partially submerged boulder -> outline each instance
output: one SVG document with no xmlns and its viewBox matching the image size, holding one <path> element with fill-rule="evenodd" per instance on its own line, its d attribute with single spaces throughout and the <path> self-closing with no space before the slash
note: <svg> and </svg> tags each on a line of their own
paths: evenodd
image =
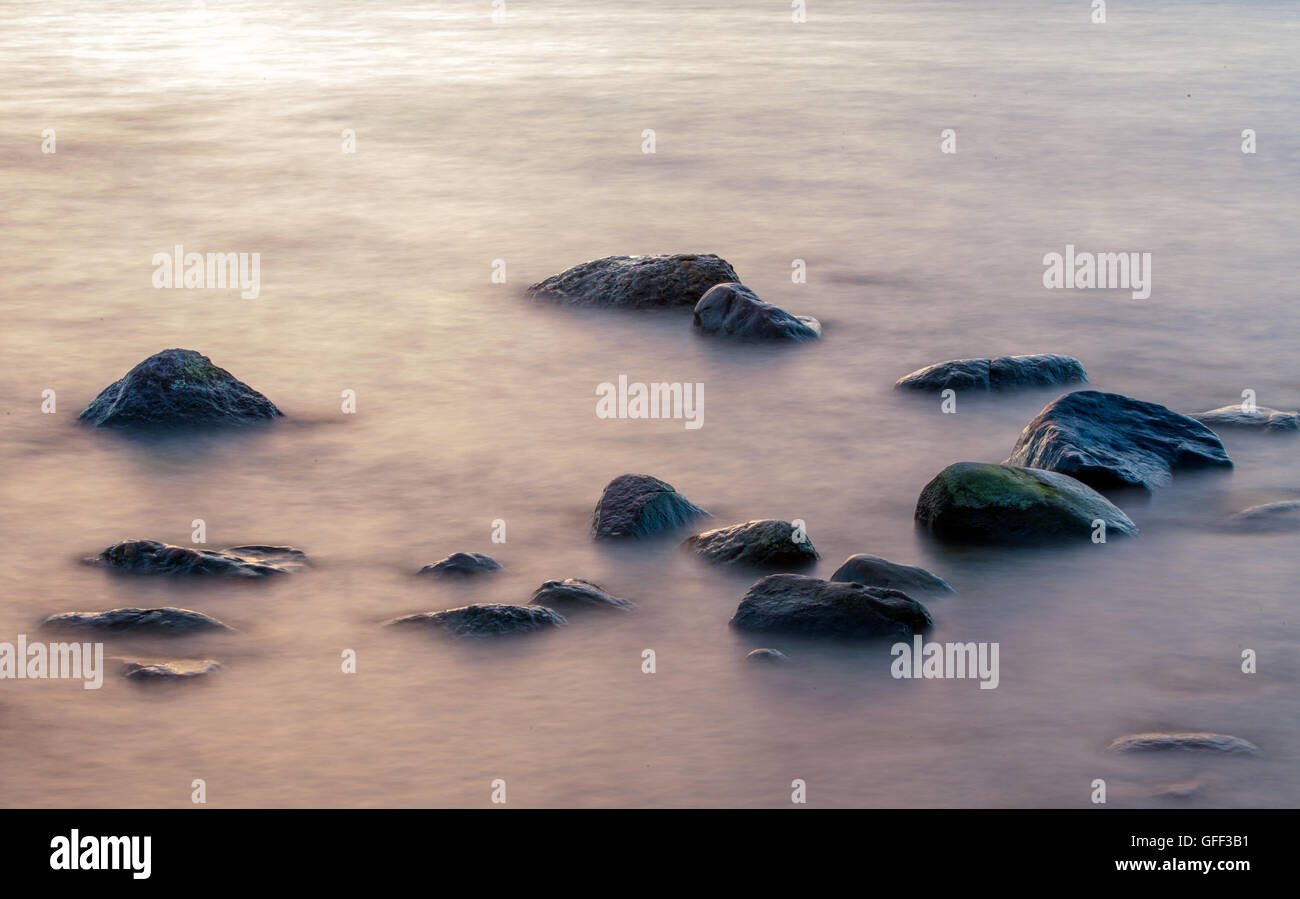
<svg viewBox="0 0 1300 899">
<path fill-rule="evenodd" d="M 804 575 L 783 573 L 767 576 L 752 585 L 730 621 L 731 626 L 750 631 L 776 631 L 809 636 L 854 637 L 909 636 L 930 627 L 933 619 L 923 605 L 900 591 L 883 588 L 874 588 L 854 583 L 832 582 Z"/>
<path fill-rule="evenodd" d="M 1219 437 L 1206 425 L 1157 404 L 1136 400 L 1123 395 L 1087 390 L 1070 393 L 1050 403 L 1024 428 L 1006 464 L 1057 471 L 1101 489 L 1135 486 L 1149 489 L 1169 483 L 1176 468 L 1232 467 L 1232 463 Z"/>
<path fill-rule="evenodd" d="M 232 547 L 222 550 L 201 550 L 149 540 L 128 539 L 108 547 L 97 556 L 85 561 L 94 564 L 101 564 L 116 572 L 149 575 L 218 576 L 256 578 L 299 571 L 309 566 L 305 554 L 300 550 L 283 546 L 249 545 Z"/>
<path fill-rule="evenodd" d="M 399 617 L 386 622 L 386 626 L 421 626 L 441 630 L 454 637 L 474 638 L 524 634 L 562 626 L 568 623 L 564 616 L 554 610 L 541 606 L 525 606 L 498 604 L 473 604 L 437 612 L 421 613 Z"/>
<path fill-rule="evenodd" d="M 711 562 L 781 568 L 806 566 L 820 558 L 811 541 L 803 531 L 785 520 L 763 519 L 705 531 L 687 538 L 683 543 L 701 557 Z"/>
<path fill-rule="evenodd" d="M 1108 751 L 1119 752 L 1179 751 L 1184 752 L 1214 752 L 1230 754 L 1256 754 L 1259 750 L 1255 744 L 1236 736 L 1205 732 L 1185 733 L 1146 733 L 1130 735 L 1115 739 L 1108 747 Z"/>
<path fill-rule="evenodd" d="M 821 335 L 821 324 L 814 318 L 794 315 L 778 307 L 762 301 L 750 288 L 738 283 L 723 283 L 711 287 L 696 304 L 694 311 L 694 325 L 703 332 L 722 335 L 760 339 L 779 339 L 799 342 L 818 339 Z"/>
<path fill-rule="evenodd" d="M 661 307 L 694 307 L 707 290 L 716 284 L 739 281 L 738 275 L 726 261 L 713 254 L 673 254 L 642 256 L 611 256 L 582 263 L 528 288 L 536 296 L 576 305 L 643 309 Z"/>
<path fill-rule="evenodd" d="M 233 629 L 214 618 L 199 612 L 172 607 L 150 609 L 138 608 L 122 608 L 98 612 L 68 612 L 49 616 L 40 623 L 42 627 L 57 629 L 86 629 L 116 632 L 130 632 L 172 634 L 188 634 L 209 631 L 229 631 Z"/>
<path fill-rule="evenodd" d="M 1250 533 L 1276 533 L 1300 530 L 1300 501 L 1293 500 L 1268 503 L 1250 507 L 1232 515 L 1228 520 L 1229 528 L 1236 531 Z"/>
<path fill-rule="evenodd" d="M 892 588 L 909 592 L 956 592 L 945 580 L 920 567 L 891 562 L 881 557 L 865 554 L 856 554 L 849 557 L 831 577 L 832 581 L 861 583 L 867 586 Z"/>
<path fill-rule="evenodd" d="M 279 417 L 283 414 L 269 399 L 195 351 L 184 349 L 166 349 L 135 365 L 124 377 L 105 388 L 79 416 L 79 420 L 96 427 L 133 427 L 151 426 L 180 427 L 251 423 Z"/>
<path fill-rule="evenodd" d="M 1053 354 L 1035 354 L 992 358 L 980 358 L 952 360 L 927 366 L 901 378 L 895 383 L 896 388 L 927 390 L 941 390 L 946 389 L 984 391 L 1067 384 L 1087 381 L 1087 374 L 1079 360 L 1069 356 Z"/>
<path fill-rule="evenodd" d="M 480 553 L 457 552 L 437 562 L 425 566 L 419 570 L 418 574 L 462 579 L 482 574 L 500 571 L 502 568 L 501 564 L 491 557 Z"/>
<path fill-rule="evenodd" d="M 987 463 L 961 462 L 948 466 L 926 485 L 918 499 L 914 519 L 942 540 L 974 542 L 1035 542 L 1068 539 L 1091 540 L 1097 519 L 1105 522 L 1107 536 L 1137 534 L 1137 528 L 1124 512 L 1087 485 L 1056 472 Z"/>
<path fill-rule="evenodd" d="M 1258 406 L 1250 411 L 1244 410 L 1241 404 L 1234 404 L 1199 413 L 1190 413 L 1190 417 L 1216 430 L 1227 428 L 1254 429 L 1281 432 L 1294 432 L 1300 429 L 1300 413 L 1279 411 L 1268 407 Z"/>
<path fill-rule="evenodd" d="M 548 607 L 595 607 L 628 611 L 635 609 L 635 603 L 612 595 L 594 583 L 582 579 L 568 578 L 561 581 L 553 580 L 545 582 L 533 593 L 530 603 Z"/>
<path fill-rule="evenodd" d="M 682 526 L 709 513 L 689 502 L 670 485 L 651 476 L 626 474 L 613 479 L 605 488 L 594 510 L 592 526 L 596 538 L 624 537 L 645 537 Z"/>
<path fill-rule="evenodd" d="M 221 670 L 222 666 L 214 660 L 171 660 L 147 663 L 130 660 L 123 660 L 120 671 L 123 677 L 134 680 L 145 681 L 182 681 L 207 675 Z"/>
<path fill-rule="evenodd" d="M 748 652 L 745 658 L 750 662 L 765 664 L 781 664 L 786 663 L 790 660 L 785 654 L 778 650 L 770 648 L 757 648 Z"/>
</svg>

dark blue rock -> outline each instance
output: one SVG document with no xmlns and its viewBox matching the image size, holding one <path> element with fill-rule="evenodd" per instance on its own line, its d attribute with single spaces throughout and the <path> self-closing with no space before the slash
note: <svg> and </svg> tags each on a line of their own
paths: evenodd
<svg viewBox="0 0 1300 899">
<path fill-rule="evenodd" d="M 308 565 L 305 553 L 291 547 L 256 545 L 237 546 L 222 550 L 200 550 L 148 540 L 132 539 L 120 542 L 103 550 L 98 556 L 86 561 L 94 564 L 102 564 L 115 572 L 133 574 L 244 577 L 262 577 L 302 570 Z"/>
<path fill-rule="evenodd" d="M 651 476 L 626 474 L 616 478 L 607 485 L 593 513 L 592 528 L 596 538 L 646 537 L 685 525 L 709 513 L 688 501 L 670 485 Z"/>
<path fill-rule="evenodd" d="M 814 318 L 793 315 L 778 307 L 764 302 L 750 289 L 740 283 L 723 283 L 710 288 L 698 302 L 694 311 L 694 325 L 703 332 L 715 334 L 767 340 L 772 339 L 799 341 L 815 340 L 821 336 L 821 324 Z"/>
<path fill-rule="evenodd" d="M 455 637 L 473 638 L 502 636 L 531 633 L 564 626 L 567 622 L 563 615 L 551 609 L 540 606 L 524 606 L 497 604 L 474 604 L 448 610 L 410 615 L 390 620 L 387 626 L 418 626 L 436 629 Z"/>
<path fill-rule="evenodd" d="M 444 577 L 463 578 L 499 571 L 503 568 L 496 560 L 485 554 L 457 552 L 437 562 L 424 566 L 418 573 L 422 575 L 432 575 Z"/>
<path fill-rule="evenodd" d="M 1053 354 L 1040 354 L 1004 357 L 955 360 L 935 364 L 910 373 L 897 381 L 894 387 L 925 390 L 940 390 L 945 389 L 983 391 L 1057 385 L 1087 381 L 1087 375 L 1081 363 L 1073 357 Z"/>
<path fill-rule="evenodd" d="M 831 577 L 832 581 L 861 583 L 867 586 L 883 587 L 909 591 L 956 592 L 945 580 L 920 567 L 895 563 L 880 557 L 866 554 L 856 554 L 849 557 Z"/>
<path fill-rule="evenodd" d="M 98 612 L 72 612 L 53 615 L 40 622 L 43 627 L 58 629 L 86 629 L 119 632 L 125 631 L 146 633 L 185 634 L 214 630 L 234 630 L 219 621 L 199 612 L 171 607 L 153 609 L 131 608 L 122 608 Z"/>
<path fill-rule="evenodd" d="M 726 260 L 711 254 L 674 254 L 646 256 L 613 256 L 585 262 L 528 288 L 534 296 L 575 305 L 625 308 L 694 307 L 707 290 L 716 284 L 740 280 Z"/>
<path fill-rule="evenodd" d="M 687 538 L 683 543 L 706 560 L 719 563 L 786 568 L 806 566 L 820 557 L 809 538 L 800 543 L 793 540 L 797 530 L 792 523 L 780 520 L 756 520 L 703 532 Z"/>
<path fill-rule="evenodd" d="M 749 631 L 775 631 L 801 635 L 855 638 L 910 635 L 928 628 L 933 621 L 924 606 L 900 591 L 851 583 L 833 582 L 803 575 L 783 573 L 766 576 L 751 586 L 730 622 L 733 627 Z"/>
<path fill-rule="evenodd" d="M 544 583 L 533 593 L 530 603 L 548 607 L 594 607 L 628 611 L 637 608 L 633 602 L 612 595 L 594 583 L 581 579 L 568 578 L 562 581 L 551 580 Z"/>
</svg>

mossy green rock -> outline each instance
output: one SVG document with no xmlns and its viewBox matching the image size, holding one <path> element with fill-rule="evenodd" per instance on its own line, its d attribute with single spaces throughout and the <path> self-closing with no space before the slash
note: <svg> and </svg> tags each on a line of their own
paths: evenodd
<svg viewBox="0 0 1300 899">
<path fill-rule="evenodd" d="M 1092 540 L 1097 519 L 1105 522 L 1105 536 L 1134 535 L 1139 531 L 1123 511 L 1087 485 L 1060 473 L 1001 464 L 961 462 L 949 466 L 927 484 L 918 498 L 915 520 L 943 540 L 989 542 L 1043 542 L 1055 540 Z"/>
</svg>

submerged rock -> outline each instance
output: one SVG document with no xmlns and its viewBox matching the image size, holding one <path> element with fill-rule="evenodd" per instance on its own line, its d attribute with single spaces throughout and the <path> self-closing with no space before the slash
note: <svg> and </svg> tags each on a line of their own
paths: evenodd
<svg viewBox="0 0 1300 899">
<path fill-rule="evenodd" d="M 136 608 L 122 608 L 98 612 L 69 612 L 49 616 L 40 623 L 43 627 L 63 629 L 94 629 L 114 632 L 129 631 L 134 632 L 184 634 L 215 630 L 234 630 L 218 620 L 200 612 L 172 607 L 150 609 Z"/>
<path fill-rule="evenodd" d="M 535 591 L 529 602 L 547 607 L 562 606 L 592 606 L 630 611 L 636 608 L 635 603 L 613 596 L 594 583 L 582 579 L 568 578 L 562 581 L 551 580 L 544 583 Z"/>
<path fill-rule="evenodd" d="M 778 664 L 787 663 L 789 660 L 788 656 L 778 650 L 770 648 L 756 648 L 746 655 L 746 661 L 768 664 Z"/>
<path fill-rule="evenodd" d="M 308 567 L 306 554 L 291 547 L 256 545 L 235 546 L 221 551 L 196 549 L 147 540 L 132 539 L 120 542 L 103 550 L 98 556 L 87 560 L 91 564 L 103 564 L 116 572 L 151 575 L 176 575 L 258 577 L 296 572 Z"/>
<path fill-rule="evenodd" d="M 1244 411 L 1239 403 L 1199 413 L 1191 413 L 1190 417 L 1214 429 L 1231 428 L 1251 428 L 1272 431 L 1300 431 L 1300 413 L 1279 411 L 1268 407 L 1257 406 L 1252 412 Z"/>
<path fill-rule="evenodd" d="M 1108 751 L 1119 752 L 1171 751 L 1237 753 L 1256 754 L 1259 748 L 1248 741 L 1234 736 L 1204 732 L 1189 733 L 1145 733 L 1126 736 L 1115 739 L 1108 747 Z"/>
<path fill-rule="evenodd" d="M 956 592 L 945 580 L 920 567 L 895 563 L 880 557 L 866 554 L 856 554 L 849 557 L 831 577 L 832 581 L 861 583 L 867 586 L 884 587 L 908 591 Z"/>
<path fill-rule="evenodd" d="M 1204 424 L 1157 404 L 1137 400 L 1121 395 L 1088 390 L 1068 394 L 1049 404 L 1025 427 L 1006 463 L 1061 472 L 1100 489 L 1135 486 L 1151 489 L 1169 482 L 1175 468 L 1232 467 L 1232 463 L 1219 437 Z"/>
<path fill-rule="evenodd" d="M 942 540 L 980 542 L 1032 542 L 1065 539 L 1091 540 L 1097 518 L 1105 522 L 1107 536 L 1137 534 L 1137 527 L 1120 509 L 1087 485 L 1056 472 L 987 463 L 961 462 L 948 466 L 926 485 L 918 499 L 914 519 Z"/>
<path fill-rule="evenodd" d="M 767 519 L 752 521 L 707 531 L 689 537 L 683 542 L 701 557 L 712 562 L 770 567 L 791 567 L 804 566 L 817 560 L 819 555 L 809 538 L 791 523 L 780 520 Z M 796 541 L 795 536 L 803 536 L 802 542 Z"/>
<path fill-rule="evenodd" d="M 599 538 L 618 537 L 644 537 L 685 525 L 709 513 L 688 501 L 670 485 L 651 476 L 626 474 L 614 479 L 606 486 L 594 511 L 592 525 L 595 536 Z"/>
<path fill-rule="evenodd" d="M 776 306 L 763 302 L 750 288 L 738 283 L 723 283 L 711 287 L 697 303 L 694 310 L 694 325 L 707 333 L 763 339 L 780 339 L 796 341 L 814 340 L 821 336 L 821 324 L 814 318 L 794 315 Z"/>
<path fill-rule="evenodd" d="M 455 637 L 490 637 L 534 632 L 567 624 L 565 617 L 554 610 L 541 606 L 525 606 L 498 604 L 474 604 L 442 611 L 414 614 L 393 619 L 387 622 L 388 626 L 416 625 L 440 629 Z"/>
<path fill-rule="evenodd" d="M 954 360 L 931 365 L 908 374 L 897 381 L 894 387 L 927 390 L 1001 390 L 1025 387 L 1057 385 L 1087 381 L 1087 375 L 1081 363 L 1073 357 L 1053 354 L 1038 354 L 1003 357 Z"/>
<path fill-rule="evenodd" d="M 908 636 L 931 626 L 932 618 L 923 605 L 898 590 L 868 587 L 860 584 L 828 581 L 804 575 L 782 573 L 767 576 L 755 583 L 743 598 L 730 622 L 732 626 L 749 631 L 778 631 L 811 636 L 864 637 L 891 636 Z"/>
<path fill-rule="evenodd" d="M 1250 507 L 1231 516 L 1228 520 L 1228 525 L 1232 530 L 1254 533 L 1271 533 L 1291 531 L 1300 529 L 1300 501 L 1280 501 Z"/>
<path fill-rule="evenodd" d="M 214 660 L 174 660 L 150 663 L 144 663 L 128 660 L 123 661 L 121 668 L 122 676 L 129 679 L 146 681 L 183 680 L 204 676 L 221 670 L 222 666 Z"/>
<path fill-rule="evenodd" d="M 585 262 L 528 288 L 534 295 L 578 305 L 631 308 L 676 307 L 694 307 L 709 288 L 719 283 L 740 281 L 735 272 L 725 260 L 710 254 L 674 254 L 642 256 L 612 256 Z"/>
<path fill-rule="evenodd" d="M 244 424 L 278 417 L 283 414 L 269 399 L 195 351 L 183 349 L 166 349 L 140 362 L 122 378 L 105 388 L 80 414 L 78 419 L 96 427 L 183 426 L 225 424 Z"/>
<path fill-rule="evenodd" d="M 445 577 L 465 578 L 475 575 L 499 571 L 503 568 L 501 564 L 489 556 L 479 553 L 457 552 L 437 562 L 425 566 L 417 573 L 423 575 L 433 575 Z"/>
</svg>

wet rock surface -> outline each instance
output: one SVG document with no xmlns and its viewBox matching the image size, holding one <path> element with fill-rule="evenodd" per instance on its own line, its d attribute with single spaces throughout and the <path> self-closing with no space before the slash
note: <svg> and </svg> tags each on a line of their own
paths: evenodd
<svg viewBox="0 0 1300 899">
<path fill-rule="evenodd" d="M 123 660 L 120 667 L 120 674 L 127 679 L 147 682 L 182 681 L 201 677 L 221 670 L 222 666 L 214 660 L 173 660 L 144 663 L 132 660 Z"/>
<path fill-rule="evenodd" d="M 417 574 L 456 579 L 462 579 L 484 574 L 501 571 L 502 565 L 491 557 L 480 553 L 457 552 L 437 562 L 424 566 Z"/>
<path fill-rule="evenodd" d="M 96 427 L 182 427 L 230 424 L 249 424 L 279 417 L 283 414 L 269 399 L 195 351 L 183 349 L 166 349 L 140 362 L 122 378 L 105 388 L 79 416 L 79 420 Z"/>
<path fill-rule="evenodd" d="M 214 618 L 200 612 L 172 607 L 150 609 L 138 608 L 122 608 L 98 612 L 68 612 L 49 616 L 40 623 L 42 627 L 54 629 L 77 630 L 82 629 L 115 632 L 131 632 L 169 634 L 186 634 L 210 631 L 228 631 L 233 629 Z"/>
<path fill-rule="evenodd" d="M 641 309 L 658 308 L 694 307 L 709 288 L 721 283 L 739 281 L 738 275 L 726 261 L 713 254 L 671 254 L 643 256 L 611 256 L 582 263 L 528 288 L 534 296 L 575 305 Z"/>
<path fill-rule="evenodd" d="M 1250 507 L 1231 516 L 1228 520 L 1228 525 L 1231 530 L 1244 533 L 1279 533 L 1300 530 L 1300 501 L 1279 501 Z"/>
<path fill-rule="evenodd" d="M 881 557 L 865 554 L 856 554 L 849 557 L 831 577 L 831 581 L 854 582 L 870 586 L 884 587 L 910 592 L 937 592 L 950 593 L 955 591 L 945 580 L 920 567 L 891 562 Z"/>
<path fill-rule="evenodd" d="M 1136 535 L 1137 527 L 1117 506 L 1083 483 L 1056 472 L 987 463 L 963 462 L 951 464 L 925 486 L 918 499 L 914 519 L 940 539 L 962 542 L 1043 542 L 1055 540 L 1091 540 L 1097 518 L 1105 522 L 1107 536 Z"/>
<path fill-rule="evenodd" d="M 386 622 L 386 626 L 405 627 L 425 627 L 445 632 L 453 637 L 474 638 L 504 636 L 531 633 L 563 626 L 568 623 L 563 615 L 551 609 L 538 605 L 524 606 L 500 604 L 474 604 L 437 612 L 421 613 L 399 617 Z"/>
<path fill-rule="evenodd" d="M 748 662 L 766 665 L 777 665 L 788 663 L 789 657 L 778 650 L 770 648 L 757 648 L 748 652 L 745 658 Z"/>
<path fill-rule="evenodd" d="M 131 539 L 114 544 L 86 562 L 102 565 L 115 572 L 144 575 L 242 577 L 257 578 L 300 571 L 308 567 L 307 556 L 301 551 L 287 546 L 243 545 L 221 550 L 201 550 L 149 540 Z"/>
<path fill-rule="evenodd" d="M 1239 754 L 1257 754 L 1260 750 L 1253 743 L 1235 736 L 1208 732 L 1162 733 L 1153 732 L 1118 737 L 1109 745 L 1108 750 L 1114 752 L 1198 752 Z"/>
<path fill-rule="evenodd" d="M 810 539 L 790 522 L 772 519 L 764 519 L 713 529 L 689 537 L 682 543 L 702 558 L 715 563 L 746 565 L 761 567 L 804 567 L 820 558 Z M 802 536 L 802 541 L 795 540 L 796 536 Z"/>
<path fill-rule="evenodd" d="M 1300 413 L 1279 411 L 1268 407 L 1258 406 L 1252 411 L 1244 411 L 1239 403 L 1199 413 L 1192 413 L 1188 416 L 1216 430 L 1225 429 L 1249 429 L 1279 432 L 1291 432 L 1300 431 Z"/>
<path fill-rule="evenodd" d="M 1014 465 L 1060 472 L 1097 488 L 1139 487 L 1150 489 L 1169 483 L 1176 468 L 1232 467 L 1232 463 L 1219 437 L 1204 424 L 1159 405 L 1116 394 L 1087 390 L 1068 394 L 1049 404 L 1026 426 L 1006 462 Z"/>
<path fill-rule="evenodd" d="M 635 603 L 612 595 L 596 584 L 582 579 L 568 578 L 563 580 L 554 580 L 548 581 L 539 586 L 530 599 L 530 603 L 552 608 L 560 608 L 591 607 L 630 611 L 636 608 Z"/>
<path fill-rule="evenodd" d="M 783 573 L 770 575 L 756 582 L 743 598 L 730 622 L 733 627 L 749 631 L 773 631 L 807 636 L 858 638 L 892 636 L 909 636 L 932 625 L 932 618 L 924 606 L 900 591 L 883 588 L 874 588 L 855 583 L 833 582 L 804 575 Z"/>
<path fill-rule="evenodd" d="M 691 503 L 667 483 L 647 475 L 624 474 L 611 481 L 605 488 L 593 514 L 592 529 L 596 538 L 645 537 L 683 526 L 707 514 L 704 510 Z"/>
<path fill-rule="evenodd" d="M 694 325 L 705 333 L 762 340 L 786 340 L 798 342 L 818 339 L 821 335 L 821 325 L 816 319 L 804 316 L 796 316 L 778 307 L 762 301 L 750 288 L 738 283 L 724 283 L 710 287 L 694 308 Z"/>
<path fill-rule="evenodd" d="M 1087 382 L 1087 374 L 1079 360 L 1068 356 L 1052 354 L 1037 354 L 992 358 L 978 358 L 946 361 L 925 367 L 902 377 L 895 384 L 896 388 L 924 390 L 940 390 L 944 389 L 984 391 Z"/>
</svg>

